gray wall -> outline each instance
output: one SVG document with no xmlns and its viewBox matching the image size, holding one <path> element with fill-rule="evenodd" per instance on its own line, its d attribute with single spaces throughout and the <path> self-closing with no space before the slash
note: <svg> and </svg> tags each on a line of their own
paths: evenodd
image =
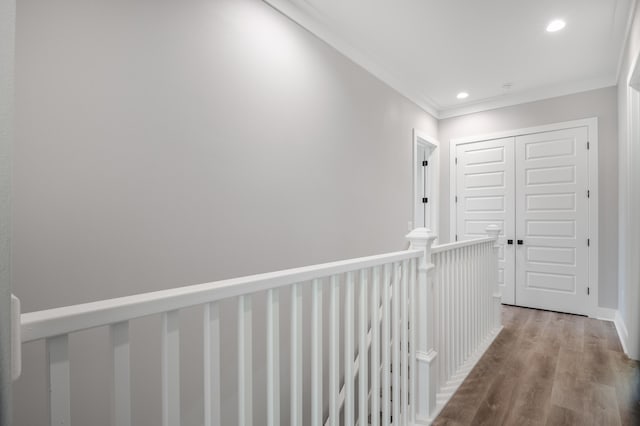
<svg viewBox="0 0 640 426">
<path fill-rule="evenodd" d="M 628 83 L 633 71 L 633 66 L 640 52 L 640 8 L 636 7 L 633 23 L 624 52 L 618 84 L 619 138 L 619 182 L 620 186 L 619 249 L 620 268 L 619 287 L 619 311 L 628 333 L 627 348 L 631 356 L 640 360 L 640 314 L 637 309 L 640 304 L 640 228 L 637 224 L 640 213 L 640 173 L 638 173 L 638 162 L 640 162 L 640 141 L 630 139 L 627 131 L 631 113 L 628 107 Z"/>
<path fill-rule="evenodd" d="M 402 249 L 411 213 L 411 145 L 414 126 L 437 135 L 437 120 L 259 0 L 161 0 L 113 1 L 57 0 L 53 2 L 22 0 L 18 4 L 16 64 L 17 74 L 14 228 L 14 285 L 25 312 L 308 264 Z M 108 424 L 108 383 L 105 368 L 106 331 L 101 329 L 71 336 L 73 423 L 97 425 Z M 159 321 L 149 317 L 132 325 L 134 425 L 159 424 Z M 25 345 L 24 374 L 15 387 L 15 425 L 44 425 L 44 344 Z M 197 369 L 199 340 L 197 312 L 184 312 L 182 341 L 183 397 L 186 424 L 198 424 L 201 382 Z M 235 368 L 234 305 L 225 307 L 225 398 L 226 411 L 233 410 L 231 372 Z M 261 327 L 263 314 L 257 306 L 254 325 Z M 260 354 L 261 332 L 257 332 L 256 354 Z M 257 381 L 263 380 L 263 371 L 257 371 Z"/>
<path fill-rule="evenodd" d="M 13 91 L 15 10 L 15 0 L 0 0 L 0 426 L 7 426 L 11 425 L 11 381 L 10 328 L 11 324 L 10 313 L 11 278 L 10 265 L 10 234 L 11 229 L 10 212 L 11 151 L 13 136 L 14 95 Z"/>
<path fill-rule="evenodd" d="M 441 219 L 440 232 L 445 239 L 449 237 L 450 215 L 449 160 L 449 143 L 451 139 L 573 120 L 594 117 L 598 117 L 599 141 L 599 231 L 600 242 L 599 247 L 600 260 L 599 269 L 599 306 L 616 309 L 618 301 L 617 274 L 618 186 L 617 171 L 618 163 L 617 120 L 617 95 L 615 86 L 576 94 L 446 119 L 439 121 L 439 137 L 441 145 Z"/>
</svg>

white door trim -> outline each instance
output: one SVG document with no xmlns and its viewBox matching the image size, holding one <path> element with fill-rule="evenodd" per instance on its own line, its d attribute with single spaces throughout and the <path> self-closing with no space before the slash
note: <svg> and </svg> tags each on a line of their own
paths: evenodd
<svg viewBox="0 0 640 426">
<path fill-rule="evenodd" d="M 413 173 L 412 204 L 413 226 L 418 222 L 416 214 L 419 205 L 418 200 L 419 196 L 417 193 L 419 187 L 418 183 L 419 173 L 417 160 L 419 147 L 429 148 L 430 153 L 429 160 L 429 166 L 427 170 L 428 190 L 430 197 L 429 203 L 428 203 L 431 221 L 429 227 L 433 233 L 439 234 L 439 190 L 440 172 L 439 161 L 440 153 L 438 140 L 423 131 L 413 128 L 413 148 L 412 165 Z"/>
<path fill-rule="evenodd" d="M 450 160 L 449 169 L 450 173 L 449 210 L 450 224 L 449 241 L 453 241 L 457 232 L 455 194 L 456 196 L 456 174 L 455 159 L 457 146 L 463 144 L 518 136 L 579 127 L 587 127 L 589 143 L 588 160 L 588 184 L 590 191 L 589 206 L 588 210 L 590 247 L 589 254 L 589 285 L 590 290 L 589 304 L 584 311 L 591 317 L 597 317 L 599 313 L 598 307 L 599 287 L 599 246 L 598 225 L 599 221 L 598 212 L 599 199 L 598 180 L 598 117 L 584 119 L 562 122 L 532 127 L 504 131 L 452 139 L 450 141 Z"/>
</svg>

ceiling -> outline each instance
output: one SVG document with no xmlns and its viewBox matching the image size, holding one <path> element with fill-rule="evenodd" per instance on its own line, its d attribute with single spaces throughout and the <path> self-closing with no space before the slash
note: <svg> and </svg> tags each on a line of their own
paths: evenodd
<svg viewBox="0 0 640 426">
<path fill-rule="evenodd" d="M 437 117 L 442 118 L 588 90 L 616 84 L 623 46 L 629 26 L 634 0 L 334 0 L 264 0 Z M 546 32 L 547 23 L 556 18 L 566 20 L 565 30 L 553 33 Z M 462 91 L 468 92 L 470 97 L 459 101 L 455 95 Z"/>
</svg>

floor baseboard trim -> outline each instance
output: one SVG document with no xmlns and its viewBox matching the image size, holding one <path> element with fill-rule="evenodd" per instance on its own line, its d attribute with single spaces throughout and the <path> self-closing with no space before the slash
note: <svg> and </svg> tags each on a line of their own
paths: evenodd
<svg viewBox="0 0 640 426">
<path fill-rule="evenodd" d="M 615 318 L 618 313 L 617 309 L 610 308 L 598 307 L 597 309 L 596 318 L 602 320 L 615 322 Z"/>
<path fill-rule="evenodd" d="M 614 321 L 615 327 L 618 335 L 625 354 L 629 357 L 628 344 L 627 345 L 628 338 L 628 332 L 624 320 L 621 315 L 619 311 L 616 310 Z"/>
</svg>

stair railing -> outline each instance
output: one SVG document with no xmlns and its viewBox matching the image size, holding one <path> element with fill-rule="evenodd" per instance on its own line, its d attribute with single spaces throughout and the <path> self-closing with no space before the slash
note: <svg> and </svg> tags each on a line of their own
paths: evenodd
<svg viewBox="0 0 640 426">
<path fill-rule="evenodd" d="M 408 250 L 117 298 L 35 312 L 20 314 L 18 300 L 14 305 L 21 320 L 14 337 L 23 343 L 44 339 L 46 343 L 50 425 L 71 424 L 69 334 L 103 325 L 110 329 L 111 383 L 111 424 L 122 426 L 131 426 L 131 385 L 130 350 L 129 323 L 144 316 L 159 315 L 161 319 L 162 426 L 179 426 L 181 421 L 180 380 L 180 310 L 201 305 L 203 326 L 204 423 L 208 426 L 221 423 L 221 327 L 220 304 L 234 299 L 237 305 L 235 324 L 238 336 L 237 353 L 237 422 L 241 425 L 254 425 L 252 364 L 254 357 L 261 356 L 267 370 L 266 414 L 265 424 L 281 425 L 280 353 L 288 348 L 290 359 L 289 417 L 292 425 L 310 424 L 314 426 L 366 424 L 404 425 L 430 421 L 442 405 L 441 394 L 456 373 L 499 326 L 499 295 L 496 291 L 496 230 L 491 230 L 491 237 L 449 245 L 432 247 L 435 236 L 422 227 L 406 235 L 411 244 Z M 266 337 L 266 353 L 257 355 L 252 346 L 254 332 L 252 298 L 257 292 L 266 292 L 266 313 L 263 324 Z M 283 308 L 290 310 L 289 347 L 283 348 L 280 339 L 280 313 Z M 305 330 L 302 316 L 304 287 L 310 289 L 310 328 Z M 465 280 L 451 279 L 450 266 L 455 259 L 464 262 Z M 462 314 L 462 306 L 468 306 L 473 314 L 451 320 L 448 302 Z M 303 397 L 306 393 L 311 398 L 309 417 L 303 417 Z M 302 359 L 304 338 L 310 339 L 310 359 Z M 303 383 L 303 362 L 311 367 L 310 383 Z M 323 345 L 323 326 L 328 322 L 329 331 L 328 350 Z M 323 402 L 323 380 L 328 380 L 329 399 Z M 289 306 L 281 305 L 280 298 L 287 291 L 290 295 Z M 474 334 L 469 334 L 478 317 L 484 320 Z M 328 358 L 329 372 L 323 372 L 323 360 Z M 328 304 L 322 301 L 328 292 Z"/>
</svg>

